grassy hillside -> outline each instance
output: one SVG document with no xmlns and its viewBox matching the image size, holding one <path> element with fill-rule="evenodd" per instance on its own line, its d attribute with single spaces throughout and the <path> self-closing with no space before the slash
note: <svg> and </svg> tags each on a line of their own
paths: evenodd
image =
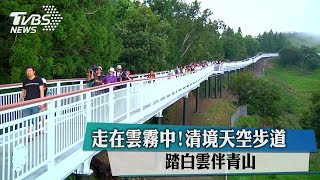
<svg viewBox="0 0 320 180">
<path fill-rule="evenodd" d="M 313 92 L 314 92 L 316 88 L 320 88 L 320 69 L 317 70 L 313 72 L 304 71 L 304 70 L 297 68 L 285 68 L 280 66 L 275 62 L 273 62 L 269 69 L 266 70 L 266 76 L 269 77 L 274 78 L 282 82 L 287 84 L 294 92 L 305 96 L 305 97 L 309 95 Z"/>
<path fill-rule="evenodd" d="M 281 117 L 277 122 L 284 128 L 300 128 L 299 121 L 302 115 L 302 111 L 308 110 L 308 107 L 311 103 L 310 99 L 311 93 L 320 88 L 320 69 L 313 72 L 307 72 L 303 70 L 296 67 L 288 68 L 284 68 L 278 65 L 275 61 L 271 62 L 269 61 L 266 68 L 265 77 L 271 79 L 282 87 L 282 103 L 286 104 L 287 110 Z M 310 175 L 305 174 L 301 175 L 270 175 L 230 176 L 227 178 L 230 180 L 266 180 L 270 179 L 283 180 L 299 179 L 308 180 L 313 180 L 320 179 L 320 174 Z M 309 168 L 310 172 L 320 172 L 320 150 L 318 150 L 318 153 L 312 153 L 310 157 L 310 166 Z"/>
<path fill-rule="evenodd" d="M 269 62 L 269 68 L 266 69 L 266 77 L 271 79 L 279 84 L 282 88 L 283 93 L 282 94 L 282 101 L 287 109 L 288 113 L 284 113 L 279 120 L 280 127 L 289 128 L 301 128 L 298 122 L 301 118 L 303 112 L 308 110 L 309 105 L 311 105 L 310 96 L 311 98 L 311 93 L 315 91 L 320 88 L 320 69 L 313 72 L 309 72 L 296 67 L 292 68 L 285 68 L 280 66 L 274 62 L 273 63 Z"/>
<path fill-rule="evenodd" d="M 300 127 L 298 121 L 303 111 L 308 110 L 309 105 L 311 105 L 310 97 L 312 93 L 320 89 L 320 68 L 312 72 L 308 72 L 297 67 L 285 68 L 280 66 L 274 61 L 269 63 L 266 73 L 266 77 L 272 79 L 282 85 L 282 86 L 287 94 L 283 94 L 283 100 L 289 102 L 292 107 L 292 112 L 288 113 L 287 117 L 291 117 L 284 120 L 284 127 L 291 128 L 295 128 Z M 310 171 L 315 171 L 320 172 L 320 152 L 317 154 L 313 153 L 311 156 Z M 316 176 L 320 179 L 320 175 Z"/>
</svg>

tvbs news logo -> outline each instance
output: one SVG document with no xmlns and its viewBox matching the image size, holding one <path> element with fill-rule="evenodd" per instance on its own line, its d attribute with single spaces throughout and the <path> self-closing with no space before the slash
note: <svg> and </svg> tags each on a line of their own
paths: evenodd
<svg viewBox="0 0 320 180">
<path fill-rule="evenodd" d="M 42 16 L 38 14 L 33 14 L 28 17 L 26 12 L 12 12 L 9 17 L 13 17 L 13 25 L 11 28 L 10 33 L 36 33 L 38 25 L 39 26 L 44 26 L 42 30 L 43 31 L 54 31 L 55 29 L 59 24 L 63 18 L 57 10 L 53 5 L 45 5 L 47 6 L 42 6 L 46 14 L 42 15 Z"/>
</svg>

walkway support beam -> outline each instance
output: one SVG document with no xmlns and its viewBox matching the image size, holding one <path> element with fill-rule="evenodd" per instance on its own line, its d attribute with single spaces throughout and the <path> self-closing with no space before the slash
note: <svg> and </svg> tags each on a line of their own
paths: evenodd
<svg viewBox="0 0 320 180">
<path fill-rule="evenodd" d="M 205 98 L 208 99 L 208 91 L 209 91 L 209 88 L 210 86 L 209 86 L 209 81 L 211 79 L 205 80 Z M 209 87 L 208 86 L 209 86 Z"/>
<path fill-rule="evenodd" d="M 223 86 L 222 88 L 222 83 L 224 75 L 225 74 L 218 75 L 220 76 L 219 80 L 220 78 L 220 85 L 219 83 L 220 89 L 220 98 L 222 98 L 222 90 Z"/>
<path fill-rule="evenodd" d="M 186 97 L 183 97 L 183 125 L 187 125 L 188 121 L 188 96 L 184 96 Z"/>
<path fill-rule="evenodd" d="M 214 87 L 215 91 L 215 98 L 217 98 L 217 89 L 218 91 L 217 84 L 217 75 L 215 75 L 215 89 Z"/>
<path fill-rule="evenodd" d="M 210 76 L 208 79 L 208 91 L 209 95 L 208 95 L 210 99 L 212 96 L 212 91 L 211 87 L 212 89 L 211 84 L 212 79 Z"/>
<path fill-rule="evenodd" d="M 155 117 L 157 118 L 156 121 L 157 119 L 157 124 L 160 125 L 163 123 L 163 117 Z"/>
<path fill-rule="evenodd" d="M 162 110 L 160 111 L 154 116 L 156 119 L 156 123 L 160 125 L 163 123 L 163 114 L 162 113 L 163 111 Z"/>
<path fill-rule="evenodd" d="M 227 72 L 228 84 L 228 93 L 230 90 L 230 71 Z"/>
<path fill-rule="evenodd" d="M 196 90 L 196 100 L 195 113 L 199 113 L 200 111 L 199 103 L 200 99 L 200 87 L 197 87 Z"/>
</svg>

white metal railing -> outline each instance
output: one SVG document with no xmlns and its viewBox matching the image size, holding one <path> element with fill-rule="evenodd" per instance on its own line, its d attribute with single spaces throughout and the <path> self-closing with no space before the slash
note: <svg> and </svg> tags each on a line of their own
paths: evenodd
<svg viewBox="0 0 320 180">
<path fill-rule="evenodd" d="M 49 81 L 47 82 L 48 88 L 48 89 L 52 91 L 53 95 L 59 94 L 62 93 L 71 92 L 82 89 L 86 87 L 84 79 L 72 79 L 68 80 L 57 80 Z M 3 106 L 16 103 L 19 102 L 19 98 L 22 87 L 22 83 L 18 83 L 14 84 L 0 85 L 0 90 L 10 90 L 14 92 L 0 94 L 0 106 Z M 67 83 L 77 83 L 71 85 L 65 84 Z"/>
<path fill-rule="evenodd" d="M 83 79 L 73 79 L 69 80 L 67 79 L 65 80 L 58 80 L 48 81 L 47 85 L 55 85 L 48 88 L 52 91 L 54 95 L 57 94 L 63 93 L 70 92 L 82 89 L 85 87 L 85 80 Z M 234 68 L 238 69 L 246 66 L 254 62 L 254 63 L 259 59 L 266 57 L 275 57 L 279 55 L 276 53 L 270 53 L 268 54 L 263 54 L 249 58 L 248 59 L 236 62 L 227 63 L 223 63 L 223 67 L 221 66 L 216 66 L 215 72 L 216 71 L 228 71 L 233 68 L 234 70 Z M 2 106 L 10 104 L 17 103 L 19 99 L 19 96 L 22 84 L 20 83 L 15 83 L 17 84 L 0 85 L 0 90 L 19 89 L 19 92 L 13 92 L 0 94 L 0 106 Z M 135 80 L 147 78 L 148 74 L 149 73 L 146 73 L 142 74 L 134 74 L 130 76 Z M 166 70 L 168 71 L 164 71 L 156 72 L 155 71 L 156 77 L 164 77 L 169 75 L 170 71 Z M 63 83 L 71 83 L 69 82 L 78 83 L 80 84 L 70 85 L 63 85 Z"/>
<path fill-rule="evenodd" d="M 134 81 L 124 84 L 122 83 L 85 90 L 68 95 L 63 95 L 50 99 L 11 109 L 1 110 L 0 117 L 2 122 L 6 119 L 10 119 L 13 112 L 23 112 L 32 107 L 47 104 L 48 110 L 32 115 L 18 118 L 13 121 L 6 121 L 0 125 L 1 136 L 0 147 L 0 162 L 2 169 L 0 169 L 1 179 L 20 179 L 26 177 L 45 165 L 50 169 L 50 163 L 55 162 L 58 157 L 73 149 L 78 144 L 83 141 L 86 123 L 90 121 L 99 122 L 122 122 L 137 123 L 137 120 L 144 122 L 149 119 L 144 118 L 144 113 L 148 111 L 153 111 L 156 105 L 164 102 L 168 97 L 175 98 L 174 93 L 186 94 L 186 93 L 199 85 L 201 80 L 208 77 L 215 67 L 211 66 L 201 71 L 169 77 Z M 34 120 L 34 125 L 28 134 L 28 121 Z M 114 90 L 114 88 L 125 85 L 128 87 Z M 10 156 L 11 153 L 20 155 L 14 156 Z M 19 158 L 17 161 L 13 158 Z"/>
<path fill-rule="evenodd" d="M 52 80 L 47 82 L 47 85 L 49 85 L 48 89 L 55 95 L 57 94 L 71 92 L 82 89 L 86 87 L 85 79 L 69 79 L 71 80 L 65 79 L 61 79 L 63 80 Z M 22 83 L 17 83 L 13 84 L 8 84 L 0 85 L 0 90 L 9 90 L 14 92 L 4 93 L 0 94 L 0 106 L 3 106 L 16 103 L 19 102 L 19 98 L 22 87 Z M 132 75 L 130 76 L 134 79 L 133 80 L 143 79 L 148 77 L 148 73 L 143 73 L 145 74 L 137 74 Z M 168 75 L 169 71 L 162 71 L 160 72 L 155 72 L 157 78 L 158 77 L 164 77 Z M 76 83 L 78 84 L 68 85 L 64 84 L 67 83 Z"/>
<path fill-rule="evenodd" d="M 86 87 L 86 83 L 85 79 L 77 78 L 79 79 L 72 79 L 52 80 L 47 82 L 48 88 L 52 93 L 54 95 L 62 93 L 72 92 L 78 90 L 82 89 Z M 16 103 L 19 102 L 19 98 L 22 87 L 22 83 L 17 83 L 13 84 L 8 84 L 0 85 L 0 90 L 10 90 L 14 92 L 4 93 L 0 94 L 0 106 L 3 106 Z M 143 73 L 145 74 L 135 74 L 131 75 L 132 79 L 135 80 L 144 79 L 148 77 L 148 73 Z M 158 72 L 155 72 L 156 77 L 164 77 L 169 75 L 171 71 L 162 71 Z M 220 71 L 221 70 L 221 66 L 216 66 L 216 71 Z M 64 84 L 67 83 L 75 83 L 77 84 L 70 85 Z"/>
<path fill-rule="evenodd" d="M 224 65 L 230 69 L 236 69 L 255 62 L 251 60 L 251 62 L 224 63 L 218 65 L 214 64 L 197 71 L 186 74 L 182 74 L 152 79 L 145 79 L 99 86 L 44 98 L 0 107 L 0 179 L 33 179 L 40 176 L 42 178 L 49 177 L 55 179 L 61 179 L 69 174 L 80 164 L 88 158 L 96 153 L 82 154 L 81 157 L 77 157 L 69 160 L 79 152 L 84 153 L 81 149 L 87 122 L 104 122 L 111 123 L 115 122 L 124 123 L 143 123 L 147 120 L 196 88 L 211 75 L 223 72 Z M 37 107 L 44 104 L 47 104 L 47 109 L 41 112 L 32 115 L 26 116 L 25 112 L 32 107 Z M 62 171 L 56 172 L 62 162 L 68 163 L 68 166 L 64 166 Z M 33 120 L 34 124 L 27 124 Z M 16 118 L 14 114 L 20 114 Z"/>
<path fill-rule="evenodd" d="M 270 57 L 277 57 L 280 55 L 277 53 L 269 53 L 267 54 L 263 54 L 259 55 L 243 60 L 235 62 L 233 62 L 223 63 L 222 71 L 225 71 L 223 72 L 239 69 L 245 67 L 251 64 L 255 63 L 260 59 Z"/>
</svg>

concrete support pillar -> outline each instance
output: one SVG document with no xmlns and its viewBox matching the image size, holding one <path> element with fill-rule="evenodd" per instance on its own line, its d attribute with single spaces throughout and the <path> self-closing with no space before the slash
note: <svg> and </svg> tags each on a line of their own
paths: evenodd
<svg viewBox="0 0 320 180">
<path fill-rule="evenodd" d="M 208 86 L 209 80 L 205 80 L 205 97 L 207 100 L 208 96 L 208 91 L 209 89 L 208 88 L 209 84 Z"/>
<path fill-rule="evenodd" d="M 228 80 L 227 79 L 228 83 L 227 82 L 228 85 L 228 93 L 230 90 L 230 72 L 231 71 L 227 72 L 227 76 Z"/>
<path fill-rule="evenodd" d="M 187 125 L 188 121 L 188 96 L 184 96 L 186 97 L 183 97 L 183 125 Z"/>
<path fill-rule="evenodd" d="M 200 87 L 197 87 L 196 90 L 196 100 L 195 113 L 199 113 L 200 111 L 199 103 L 200 99 Z"/>
<path fill-rule="evenodd" d="M 218 87 L 217 83 L 218 85 L 217 79 L 217 75 L 215 75 L 215 98 L 217 98 L 217 92 L 218 88 L 217 85 Z"/>
<path fill-rule="evenodd" d="M 220 82 L 219 80 L 220 84 L 219 82 L 220 92 L 220 98 L 222 98 L 222 87 L 223 89 L 222 84 L 224 74 L 222 74 L 220 75 L 219 76 Z"/>
<path fill-rule="evenodd" d="M 211 84 L 212 79 L 210 76 L 208 79 L 208 93 L 210 95 L 208 95 L 210 99 L 212 97 L 212 93 Z"/>
<path fill-rule="evenodd" d="M 154 117 L 154 123 L 161 125 L 163 122 L 163 113 L 162 115 L 163 110 L 159 111 Z"/>
</svg>

